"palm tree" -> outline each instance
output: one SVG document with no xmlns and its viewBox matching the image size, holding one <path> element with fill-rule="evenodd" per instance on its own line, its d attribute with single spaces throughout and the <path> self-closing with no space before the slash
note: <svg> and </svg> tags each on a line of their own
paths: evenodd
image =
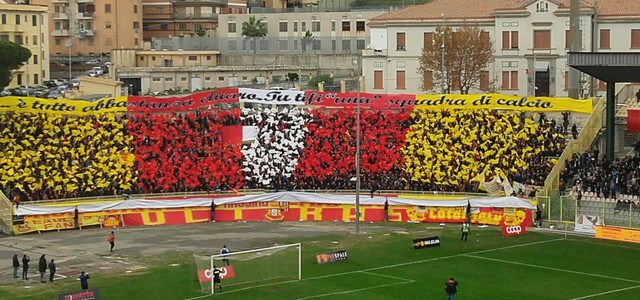
<svg viewBox="0 0 640 300">
<path fill-rule="evenodd" d="M 308 30 L 307 30 L 304 37 L 303 36 L 301 41 L 302 47 L 302 53 L 303 55 L 306 51 L 307 45 L 311 44 L 314 38 L 312 33 Z"/>
<path fill-rule="evenodd" d="M 253 47 L 254 54 L 253 59 L 255 65 L 255 56 L 257 49 L 256 38 L 261 38 L 267 36 L 267 29 L 266 24 L 262 22 L 262 18 L 257 20 L 255 16 L 251 16 L 248 21 L 243 22 L 242 27 L 242 36 L 246 38 L 251 38 Z"/>
</svg>

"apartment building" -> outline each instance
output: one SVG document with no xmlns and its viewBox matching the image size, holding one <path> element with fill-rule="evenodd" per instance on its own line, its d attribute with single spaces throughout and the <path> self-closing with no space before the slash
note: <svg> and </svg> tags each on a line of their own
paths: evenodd
<svg viewBox="0 0 640 300">
<path fill-rule="evenodd" d="M 221 52 L 225 54 L 243 53 L 274 54 L 359 54 L 361 50 L 367 49 L 370 42 L 369 28 L 365 24 L 372 18 L 382 14 L 387 11 L 382 9 L 377 11 L 317 12 L 241 14 L 220 15 L 219 20 L 219 27 L 216 34 Z M 242 36 L 242 24 L 253 17 L 266 24 L 267 36 L 256 41 Z M 305 38 L 307 30 L 312 36 Z"/>
<path fill-rule="evenodd" d="M 86 56 L 104 54 L 109 54 L 113 48 L 133 48 L 141 46 L 143 40 L 142 25 L 142 0 L 31 0 L 31 4 L 49 7 L 50 16 L 49 21 L 50 33 L 50 51 L 52 55 L 71 55 Z"/>
<path fill-rule="evenodd" d="M 508 94 L 548 96 L 566 96 L 568 92 L 568 68 L 566 62 L 570 44 L 569 33 L 569 12 L 570 0 L 540 0 L 534 1 L 484 0 L 480 6 L 471 0 L 435 0 L 428 3 L 409 7 L 372 18 L 370 24 L 372 45 L 363 52 L 363 74 L 366 78 L 366 87 L 367 92 L 408 93 L 439 92 L 441 87 L 431 76 L 422 77 L 418 72 L 419 57 L 424 46 L 433 47 L 433 35 L 437 26 L 444 24 L 456 28 L 462 26 L 477 26 L 489 34 L 493 47 L 495 61 L 487 67 L 475 91 L 490 90 Z M 580 24 L 582 51 L 610 52 L 631 52 L 640 51 L 640 1 L 610 0 L 603 1 L 581 0 Z M 581 81 L 581 92 L 585 95 L 589 89 L 605 89 L 604 82 L 594 82 L 585 76 Z"/>
<path fill-rule="evenodd" d="M 210 36 L 217 27 L 218 19 L 218 15 L 223 14 L 244 14 L 248 12 L 247 4 L 246 0 L 143 0 L 143 18 L 144 40 L 150 40 L 156 38 L 177 37 L 191 35 L 195 35 L 200 32 Z"/>
<path fill-rule="evenodd" d="M 7 41 L 12 41 L 19 44 L 29 49 L 33 56 L 20 68 L 14 71 L 12 80 L 8 87 L 10 88 L 22 85 L 38 85 L 49 78 L 49 28 L 47 8 L 38 6 L 26 5 L 7 4 L 3 1 L 0 1 L 0 40 Z"/>
</svg>

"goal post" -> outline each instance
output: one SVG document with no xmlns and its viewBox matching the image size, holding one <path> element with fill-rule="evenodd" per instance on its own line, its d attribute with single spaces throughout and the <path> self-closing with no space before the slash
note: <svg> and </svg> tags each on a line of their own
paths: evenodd
<svg viewBox="0 0 640 300">
<path fill-rule="evenodd" d="M 301 243 L 278 245 L 269 247 L 232 252 L 224 254 L 206 255 L 193 255 L 196 262 L 198 277 L 202 290 L 213 294 L 217 292 L 212 271 L 214 267 L 220 270 L 220 275 L 222 290 L 235 289 L 247 289 L 262 285 L 266 285 L 289 280 L 302 280 L 302 272 Z"/>
</svg>

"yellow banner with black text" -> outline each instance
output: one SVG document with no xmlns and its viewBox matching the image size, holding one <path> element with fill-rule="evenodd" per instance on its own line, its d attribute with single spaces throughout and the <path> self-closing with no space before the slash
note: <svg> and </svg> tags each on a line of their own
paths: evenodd
<svg viewBox="0 0 640 300">
<path fill-rule="evenodd" d="M 590 99 L 584 100 L 578 100 L 570 98 L 532 97 L 511 96 L 499 94 L 469 94 L 465 95 L 459 94 L 434 95 L 428 94 L 421 94 L 416 95 L 415 106 L 418 109 L 432 110 L 433 109 L 489 109 L 542 112 L 553 112 L 566 111 L 589 114 L 592 112 L 592 102 Z"/>
<path fill-rule="evenodd" d="M 68 100 L 48 99 L 43 99 L 31 97 L 22 97 L 11 96 L 0 98 L 0 112 L 35 113 L 70 114 L 71 115 L 86 115 L 102 113 L 106 113 L 123 112 L 127 110 L 127 97 L 123 96 L 114 98 L 105 98 L 95 101 Z"/>
</svg>

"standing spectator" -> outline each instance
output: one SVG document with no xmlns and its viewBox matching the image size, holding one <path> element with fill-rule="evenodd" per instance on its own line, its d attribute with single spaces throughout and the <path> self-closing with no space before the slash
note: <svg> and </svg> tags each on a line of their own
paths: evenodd
<svg viewBox="0 0 640 300">
<path fill-rule="evenodd" d="M 50 273 L 49 281 L 52 282 L 53 282 L 54 277 L 56 272 L 56 264 L 54 263 L 54 259 L 51 259 L 50 264 L 49 262 L 48 266 Z"/>
<path fill-rule="evenodd" d="M 445 291 L 447 296 L 447 300 L 454 300 L 457 293 L 457 287 L 458 283 L 452 276 L 445 284 Z"/>
<path fill-rule="evenodd" d="M 230 252 L 226 245 L 223 245 L 223 248 L 221 248 L 220 253 L 221 254 L 226 254 Z M 229 261 L 227 256 L 225 255 L 226 256 L 222 256 L 223 264 L 228 266 L 229 265 Z"/>
<path fill-rule="evenodd" d="M 114 252 L 113 251 L 115 244 L 115 235 L 113 231 L 111 231 L 111 232 L 108 236 L 107 240 L 110 244 L 110 252 Z"/>
<path fill-rule="evenodd" d="M 573 138 L 573 139 L 577 139 L 578 134 L 577 125 L 574 123 L 571 130 Z"/>
<path fill-rule="evenodd" d="M 28 273 L 30 258 L 25 254 L 22 259 L 23 272 L 22 277 L 23 280 L 28 280 Z"/>
<path fill-rule="evenodd" d="M 74 210 L 74 225 L 76 229 L 78 229 L 80 228 L 79 219 L 79 213 L 77 205 Z"/>
<path fill-rule="evenodd" d="M 90 279 L 90 278 L 89 274 L 85 274 L 85 273 L 86 272 L 82 271 L 80 276 L 78 277 L 80 281 L 81 285 L 81 289 L 85 290 L 88 289 L 89 289 L 88 284 L 88 279 Z"/>
<path fill-rule="evenodd" d="M 637 102 L 640 103 L 640 88 L 636 94 Z"/>
<path fill-rule="evenodd" d="M 14 254 L 13 259 L 14 277 L 14 278 L 18 278 L 18 270 L 20 266 L 20 264 L 19 259 L 17 254 Z"/>
<path fill-rule="evenodd" d="M 462 225 L 461 233 L 462 231 L 461 237 L 461 241 L 462 241 L 466 242 L 467 240 L 468 235 L 470 231 L 470 226 L 469 222 L 465 221 Z"/>
<path fill-rule="evenodd" d="M 536 210 L 535 221 L 537 227 L 540 228 L 542 225 L 542 211 L 539 206 L 536 206 Z"/>
<path fill-rule="evenodd" d="M 384 208 L 385 220 L 386 221 L 388 222 L 389 218 L 389 216 L 388 212 L 389 208 L 388 200 L 389 199 L 385 198 Z"/>
<path fill-rule="evenodd" d="M 41 283 L 45 283 L 45 274 L 47 270 L 47 262 L 44 254 L 40 257 L 39 261 L 39 265 L 40 279 Z"/>
<path fill-rule="evenodd" d="M 214 200 L 212 200 L 211 205 L 211 222 L 215 222 L 215 214 L 216 206 Z"/>
</svg>

